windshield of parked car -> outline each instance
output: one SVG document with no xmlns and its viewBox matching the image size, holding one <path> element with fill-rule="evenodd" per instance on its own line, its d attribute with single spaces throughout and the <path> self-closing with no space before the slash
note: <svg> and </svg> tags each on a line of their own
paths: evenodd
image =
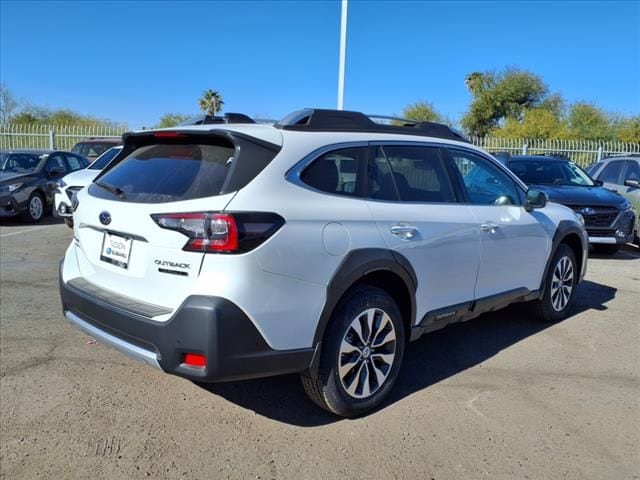
<svg viewBox="0 0 640 480">
<path fill-rule="evenodd" d="M 555 185 L 578 186 L 594 186 L 595 184 L 591 178 L 577 165 L 573 162 L 545 160 L 517 160 L 510 163 L 509 167 L 522 181 L 529 185 Z"/>
<path fill-rule="evenodd" d="M 88 168 L 92 170 L 101 170 L 105 168 L 122 149 L 119 147 L 115 147 L 110 149 L 105 152 L 94 161 Z"/>
<path fill-rule="evenodd" d="M 5 172 L 25 173 L 29 173 L 37 170 L 39 165 L 46 157 L 46 155 L 34 153 L 0 153 L 0 171 Z"/>
</svg>

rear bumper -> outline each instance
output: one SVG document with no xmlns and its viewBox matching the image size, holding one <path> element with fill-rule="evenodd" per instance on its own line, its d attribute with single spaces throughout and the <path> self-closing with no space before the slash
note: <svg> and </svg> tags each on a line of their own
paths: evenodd
<svg viewBox="0 0 640 480">
<path fill-rule="evenodd" d="M 159 368 L 165 372 L 197 381 L 208 382 L 227 381 L 301 372 L 309 368 L 314 354 L 314 348 L 292 350 L 273 350 L 267 343 L 252 322 L 240 308 L 226 299 L 209 296 L 189 296 L 167 322 L 158 322 L 110 303 L 101 296 L 76 288 L 63 280 L 60 274 L 60 291 L 64 315 L 73 324 L 86 333 L 135 359 Z M 183 363 L 185 353 L 194 353 L 206 356 L 206 366 L 202 368 L 191 367 Z"/>
</svg>

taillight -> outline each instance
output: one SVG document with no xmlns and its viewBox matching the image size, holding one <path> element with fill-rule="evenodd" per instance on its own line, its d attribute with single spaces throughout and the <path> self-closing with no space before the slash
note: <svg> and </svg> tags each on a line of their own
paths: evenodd
<svg viewBox="0 0 640 480">
<path fill-rule="evenodd" d="M 226 253 L 240 253 L 249 251 L 258 246 L 276 232 L 284 223 L 284 219 L 277 214 L 260 212 L 223 213 L 203 212 L 196 212 L 192 213 L 151 214 L 152 219 L 161 227 L 179 232 L 190 238 L 182 249 L 188 251 Z"/>
</svg>

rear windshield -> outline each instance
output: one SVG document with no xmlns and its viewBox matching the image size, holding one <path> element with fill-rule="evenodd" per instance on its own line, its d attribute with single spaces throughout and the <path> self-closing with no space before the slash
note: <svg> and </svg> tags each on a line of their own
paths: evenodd
<svg viewBox="0 0 640 480">
<path fill-rule="evenodd" d="M 197 144 L 193 143 L 173 144 L 159 144 L 149 145 L 138 148 L 96 180 L 92 188 L 92 193 L 96 186 L 113 194 L 122 200 L 139 203 L 159 203 L 193 199 L 219 195 L 234 162 L 235 146 L 230 142 L 222 139 L 216 144 Z"/>
</svg>

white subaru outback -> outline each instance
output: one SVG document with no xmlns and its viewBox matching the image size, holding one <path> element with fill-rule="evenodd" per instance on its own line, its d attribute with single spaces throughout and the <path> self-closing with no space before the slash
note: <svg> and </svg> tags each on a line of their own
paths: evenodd
<svg viewBox="0 0 640 480">
<path fill-rule="evenodd" d="M 309 109 L 293 113 L 274 126 L 245 123 L 191 126 L 125 134 L 122 155 L 74 197 L 74 237 L 59 268 L 63 315 L 80 329 L 132 357 L 169 373 L 202 382 L 228 381 L 297 372 L 313 402 L 341 416 L 356 416 L 377 407 L 390 391 L 399 373 L 406 343 L 450 323 L 464 321 L 515 302 L 528 301 L 541 319 L 554 322 L 567 316 L 586 268 L 588 241 L 581 218 L 570 209 L 546 201 L 544 194 L 528 188 L 493 158 L 444 125 L 412 122 L 381 124 L 358 112 Z M 479 168 L 485 175 L 471 174 Z"/>
</svg>

